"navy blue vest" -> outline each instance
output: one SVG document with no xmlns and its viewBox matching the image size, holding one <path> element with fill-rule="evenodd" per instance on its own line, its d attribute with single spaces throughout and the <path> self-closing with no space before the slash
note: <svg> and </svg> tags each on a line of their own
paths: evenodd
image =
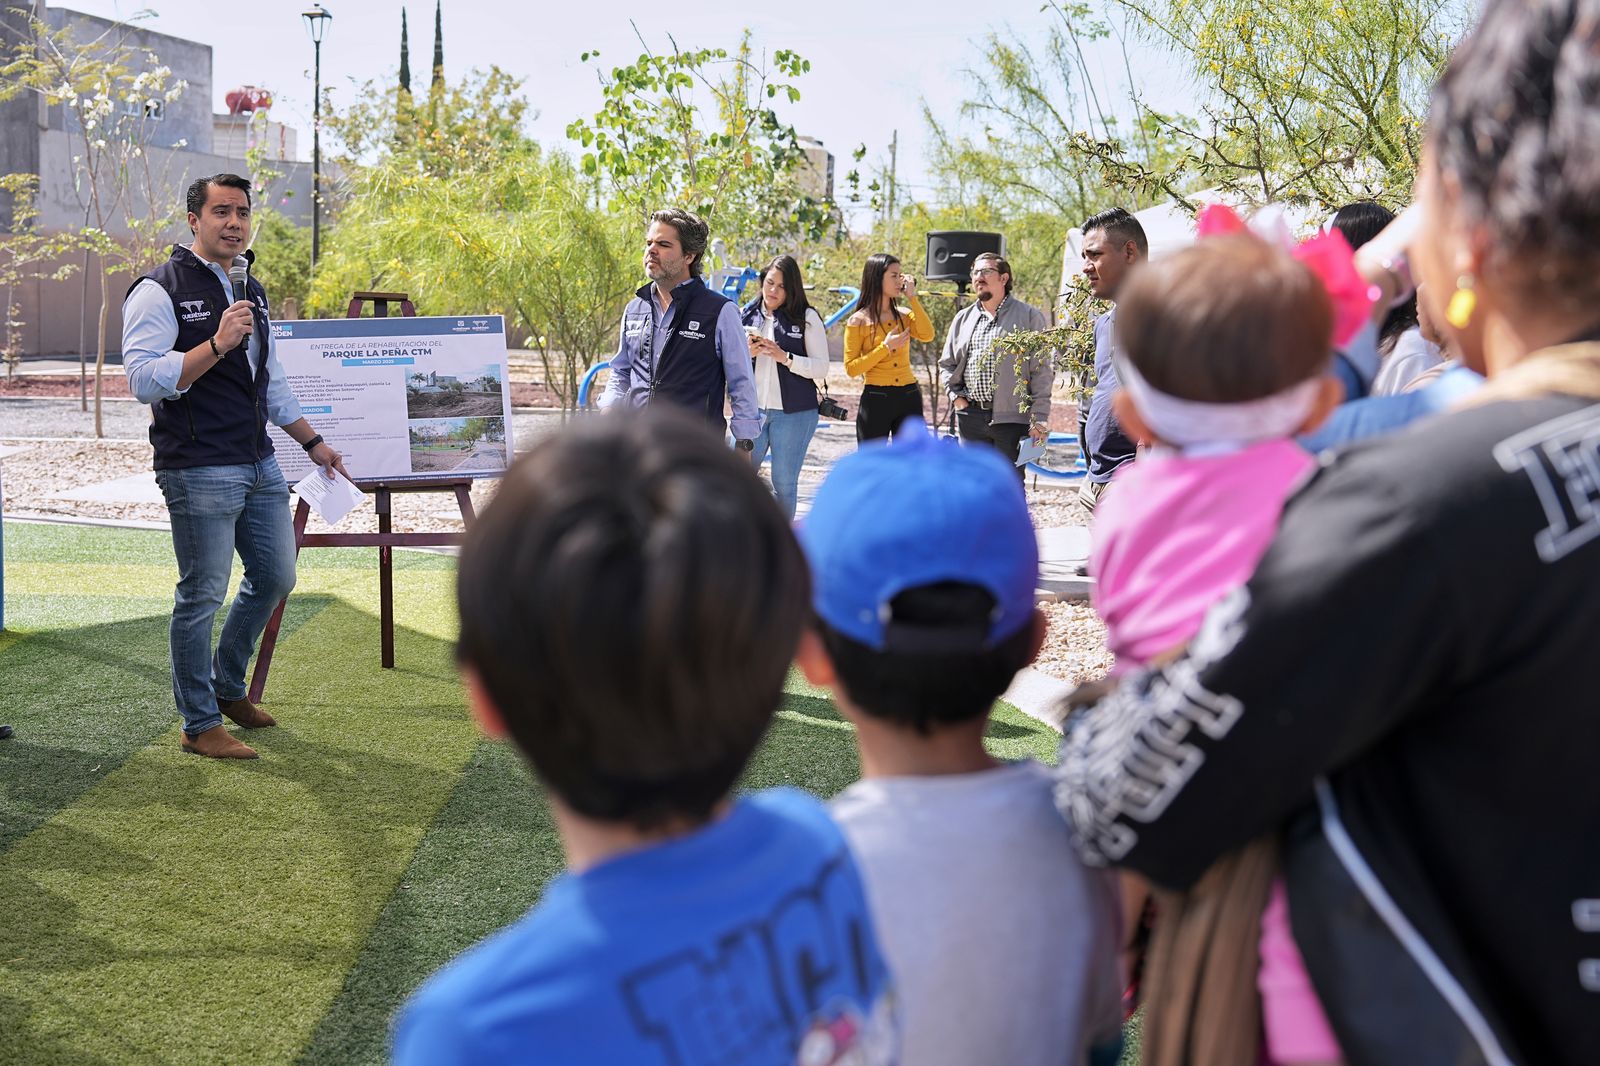
<svg viewBox="0 0 1600 1066">
<path fill-rule="evenodd" d="M 183 396 L 154 403 L 150 438 L 155 450 L 154 469 L 253 464 L 274 452 L 266 431 L 268 372 L 265 355 L 269 341 L 268 305 L 264 288 L 251 276 L 246 291 L 255 306 L 255 327 L 262 364 L 259 374 L 253 376 L 245 340 L 199 377 Z M 233 302 L 231 292 L 191 250 L 176 244 L 169 260 L 135 282 L 154 280 L 171 298 L 179 330 L 172 350 L 189 352 L 215 335 L 222 312 Z"/>
<path fill-rule="evenodd" d="M 725 429 L 724 408 L 727 376 L 716 346 L 716 325 L 723 306 L 731 301 L 707 288 L 701 279 L 694 277 L 673 291 L 675 317 L 663 350 L 652 353 L 651 370 L 641 379 L 636 375 L 630 386 L 630 393 L 645 392 L 647 401 L 664 399 L 702 415 Z M 652 310 L 656 310 L 653 284 L 637 289 L 636 297 L 645 303 L 642 313 L 646 316 L 641 344 L 653 344 Z M 624 315 L 638 313 L 632 305 Z"/>
<path fill-rule="evenodd" d="M 817 410 L 819 402 L 816 384 L 810 379 L 795 373 L 780 363 L 777 368 L 783 410 L 786 414 Z M 803 357 L 807 355 L 805 344 L 805 323 L 794 324 L 789 321 L 783 309 L 779 308 L 773 314 L 775 343 L 787 353 Z M 741 318 L 745 326 L 756 326 L 760 319 L 762 305 L 759 297 L 744 307 Z"/>
</svg>

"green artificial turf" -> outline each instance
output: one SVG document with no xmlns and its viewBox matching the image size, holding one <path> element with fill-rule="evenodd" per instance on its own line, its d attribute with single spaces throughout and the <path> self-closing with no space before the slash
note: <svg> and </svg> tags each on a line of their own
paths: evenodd
<svg viewBox="0 0 1600 1066">
<path fill-rule="evenodd" d="M 250 764 L 215 762 L 181 754 L 166 665 L 166 630 L 175 571 L 166 534 L 6 523 L 7 622 L 15 631 L 0 635 L 0 718 L 18 725 L 18 736 L 0 744 L 0 943 L 0 1062 L 382 1062 L 393 1010 L 432 969 L 529 908 L 562 862 L 542 794 L 511 749 L 475 735 L 451 661 L 453 570 L 448 556 L 397 552 L 397 670 L 377 669 L 376 567 L 371 550 L 316 550 L 304 555 L 266 698 L 281 727 L 241 733 L 263 756 Z M 828 797 L 854 780 L 859 770 L 851 730 L 824 696 L 794 674 L 783 706 L 742 782 L 749 789 L 788 783 Z M 1054 733 L 1002 704 L 988 734 L 996 755 L 1054 758 Z"/>
</svg>

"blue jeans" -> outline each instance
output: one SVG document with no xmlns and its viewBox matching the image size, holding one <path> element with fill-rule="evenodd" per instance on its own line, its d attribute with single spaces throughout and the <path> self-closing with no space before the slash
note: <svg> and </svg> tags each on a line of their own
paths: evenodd
<svg viewBox="0 0 1600 1066">
<path fill-rule="evenodd" d="M 792 521 L 797 510 L 799 476 L 809 445 L 819 423 L 818 410 L 787 413 L 779 409 L 763 409 L 764 422 L 762 430 L 755 439 L 752 459 L 758 470 L 770 448 L 772 459 L 771 479 L 777 499 Z"/>
<path fill-rule="evenodd" d="M 179 577 L 170 629 L 171 668 L 174 697 L 187 734 L 193 736 L 222 723 L 217 700 L 237 700 L 245 697 L 245 673 L 256 644 L 277 604 L 295 584 L 295 548 L 288 503 L 288 486 L 273 456 L 251 464 L 158 470 L 155 475 L 168 504 Z M 244 575 L 213 655 L 211 645 L 212 626 L 230 582 L 235 550 L 244 562 Z"/>
</svg>

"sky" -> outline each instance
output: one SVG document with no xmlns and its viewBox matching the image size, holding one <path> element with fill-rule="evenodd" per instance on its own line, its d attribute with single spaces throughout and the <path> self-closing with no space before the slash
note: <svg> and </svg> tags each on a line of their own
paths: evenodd
<svg viewBox="0 0 1600 1066">
<path fill-rule="evenodd" d="M 601 101 L 594 64 L 579 61 L 582 51 L 598 49 L 605 68 L 632 61 L 642 51 L 630 20 L 653 48 L 663 47 L 670 31 L 687 47 L 736 46 L 741 29 L 751 28 L 757 49 L 792 49 L 811 61 L 813 70 L 797 82 L 803 99 L 783 112 L 800 134 L 819 138 L 836 156 L 836 196 L 844 196 L 843 179 L 856 144 L 868 145 L 868 164 L 885 165 L 891 136 L 898 130 L 897 176 L 900 185 L 917 198 L 929 192 L 924 100 L 942 120 L 954 119 L 969 85 L 961 71 L 978 64 L 983 36 L 993 29 L 1037 37 L 1047 24 L 1036 0 L 983 3 L 936 0 L 864 8 L 851 0 L 818 0 L 778 5 L 650 4 L 629 0 L 523 6 L 480 0 L 443 0 L 446 78 L 495 65 L 524 80 L 524 94 L 538 114 L 528 126 L 540 143 L 578 148 L 564 136 L 569 121 L 598 111 Z M 285 0 L 222 4 L 212 0 L 74 0 L 49 5 L 125 20 L 146 9 L 145 27 L 213 46 L 214 110 L 225 111 L 224 93 L 247 83 L 273 92 L 272 118 L 298 129 L 301 156 L 310 156 L 313 47 L 299 13 L 311 4 Z M 400 0 L 328 0 L 324 5 L 333 16 L 322 45 L 322 73 L 335 105 L 355 98 L 354 87 L 372 78 L 392 82 L 399 65 Z M 407 3 L 413 87 L 427 85 L 433 44 L 433 3 Z M 1123 82 L 1120 53 L 1091 54 L 1091 68 L 1110 82 Z"/>
</svg>

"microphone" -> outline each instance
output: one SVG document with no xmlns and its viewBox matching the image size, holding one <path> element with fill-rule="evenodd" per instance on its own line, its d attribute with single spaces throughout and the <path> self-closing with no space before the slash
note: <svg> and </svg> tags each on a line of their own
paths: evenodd
<svg viewBox="0 0 1600 1066">
<path fill-rule="evenodd" d="M 228 276 L 231 283 L 234 302 L 247 300 L 247 282 L 249 262 L 244 256 L 237 256 L 228 271 Z"/>
</svg>

